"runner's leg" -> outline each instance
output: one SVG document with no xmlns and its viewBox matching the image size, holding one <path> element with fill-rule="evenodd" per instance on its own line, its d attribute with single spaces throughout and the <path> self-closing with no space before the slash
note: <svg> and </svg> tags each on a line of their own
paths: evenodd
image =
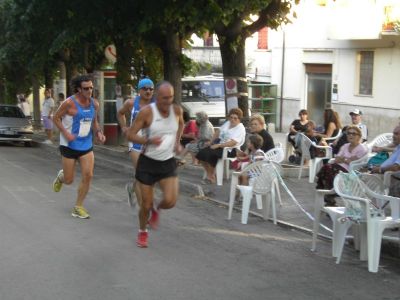
<svg viewBox="0 0 400 300">
<path fill-rule="evenodd" d="M 86 196 L 88 192 L 93 175 L 94 163 L 94 156 L 93 151 L 90 152 L 80 157 L 79 160 L 81 168 L 81 176 L 82 178 L 78 188 L 78 194 L 76 202 L 76 206 L 83 206 L 83 203 Z"/>
<path fill-rule="evenodd" d="M 133 182 L 134 184 L 133 189 L 136 195 L 138 205 L 140 206 L 142 201 L 141 192 L 141 190 L 138 182 L 134 179 Z M 140 155 L 140 152 L 134 151 L 129 151 L 130 155 L 135 172 L 136 172 L 136 170 L 138 159 Z"/>
<path fill-rule="evenodd" d="M 63 157 L 62 158 L 63 173 L 63 177 L 61 180 L 63 183 L 68 185 L 72 183 L 74 179 L 74 175 L 75 171 L 76 160 L 74 159 Z"/>
<path fill-rule="evenodd" d="M 139 208 L 139 224 L 140 230 L 146 230 L 146 228 L 148 221 L 149 216 L 149 212 L 153 207 L 153 201 L 154 187 L 150 185 L 146 185 L 137 181 L 137 185 L 138 185 L 141 191 L 142 198 L 141 199 L 141 204 Z"/>
<path fill-rule="evenodd" d="M 160 209 L 169 209 L 175 206 L 178 197 L 179 191 L 178 176 L 173 176 L 175 177 L 171 177 L 165 178 L 159 181 L 159 184 L 163 194 L 163 199 L 160 203 L 157 208 Z"/>
</svg>

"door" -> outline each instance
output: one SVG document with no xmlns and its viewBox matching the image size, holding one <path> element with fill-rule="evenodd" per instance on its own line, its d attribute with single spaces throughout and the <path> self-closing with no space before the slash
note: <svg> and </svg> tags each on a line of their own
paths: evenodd
<svg viewBox="0 0 400 300">
<path fill-rule="evenodd" d="M 306 90 L 307 104 L 307 109 L 309 113 L 309 119 L 314 121 L 318 127 L 323 125 L 323 115 L 325 108 L 330 107 L 331 105 L 332 68 L 332 65 L 307 65 L 306 68 L 307 92 Z"/>
</svg>

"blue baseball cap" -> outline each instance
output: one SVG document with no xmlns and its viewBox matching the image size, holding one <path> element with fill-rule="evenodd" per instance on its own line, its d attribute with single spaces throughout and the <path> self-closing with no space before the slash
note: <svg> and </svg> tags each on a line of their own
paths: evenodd
<svg viewBox="0 0 400 300">
<path fill-rule="evenodd" d="M 138 89 L 141 89 L 145 87 L 149 87 L 154 88 L 154 84 L 152 80 L 148 78 L 143 78 L 145 79 L 141 79 L 138 84 Z"/>
</svg>

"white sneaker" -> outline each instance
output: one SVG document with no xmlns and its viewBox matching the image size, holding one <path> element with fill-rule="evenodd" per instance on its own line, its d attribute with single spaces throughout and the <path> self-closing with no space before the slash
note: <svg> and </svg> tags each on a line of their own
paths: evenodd
<svg viewBox="0 0 400 300">
<path fill-rule="evenodd" d="M 46 140 L 41 143 L 46 144 L 53 144 L 53 142 L 52 141 L 47 139 L 48 140 Z"/>
</svg>

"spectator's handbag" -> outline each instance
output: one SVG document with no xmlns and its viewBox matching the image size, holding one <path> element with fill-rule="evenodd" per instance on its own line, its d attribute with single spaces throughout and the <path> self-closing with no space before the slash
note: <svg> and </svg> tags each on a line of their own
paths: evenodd
<svg viewBox="0 0 400 300">
<path fill-rule="evenodd" d="M 388 159 L 389 155 L 388 152 L 384 151 L 380 151 L 382 152 L 379 152 L 368 160 L 368 166 L 380 166 L 384 161 Z"/>
<path fill-rule="evenodd" d="M 239 160 L 240 159 L 235 159 L 235 160 L 231 162 L 231 164 L 230 168 L 236 171 L 241 171 L 242 163 L 246 163 L 250 161 L 249 159 Z"/>
<path fill-rule="evenodd" d="M 400 172 L 396 172 L 391 175 L 390 182 L 389 191 L 389 195 L 395 197 L 400 197 Z"/>
</svg>

